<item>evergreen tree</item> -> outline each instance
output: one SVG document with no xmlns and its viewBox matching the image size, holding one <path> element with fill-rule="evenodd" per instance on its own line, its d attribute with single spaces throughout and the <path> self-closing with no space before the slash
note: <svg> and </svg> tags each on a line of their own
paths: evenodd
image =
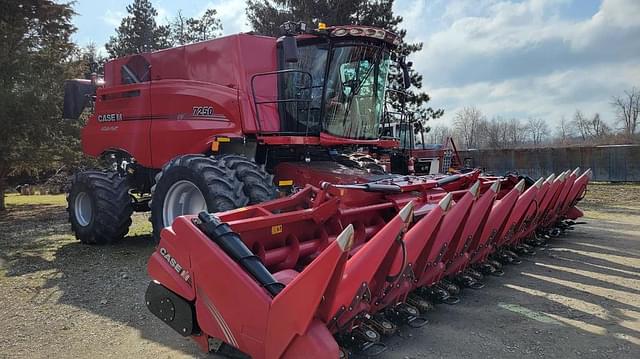
<svg viewBox="0 0 640 359">
<path fill-rule="evenodd" d="M 222 31 L 222 25 L 219 19 L 216 16 L 218 12 L 214 9 L 207 9 L 203 15 L 198 19 L 192 18 L 187 21 L 191 42 L 196 42 L 208 40 L 216 37 L 220 35 Z"/>
<path fill-rule="evenodd" d="M 254 30 L 258 33 L 269 36 L 280 36 L 279 26 L 286 21 L 300 21 L 309 25 L 316 24 L 319 20 L 332 25 L 355 24 L 357 19 L 357 14 L 362 7 L 363 0 L 313 0 L 315 1 L 301 0 L 294 1 L 286 0 L 247 0 L 247 14 L 249 22 Z"/>
<path fill-rule="evenodd" d="M 83 76 L 86 79 L 90 79 L 93 72 L 99 75 L 104 75 L 104 64 L 107 60 L 106 57 L 98 53 L 97 47 L 95 43 L 91 42 L 80 50 L 79 66 L 82 66 L 84 71 Z"/>
<path fill-rule="evenodd" d="M 217 11 L 214 9 L 207 9 L 203 15 L 199 18 L 187 18 L 182 15 L 182 11 L 178 11 L 178 14 L 170 25 L 172 45 L 177 46 L 203 41 L 215 38 L 222 33 L 222 26 L 221 22 L 217 17 Z"/>
<path fill-rule="evenodd" d="M 166 48 L 171 46 L 170 39 L 170 27 L 167 25 L 157 25 L 155 18 L 158 13 L 149 0 L 135 0 L 132 4 L 127 6 L 126 9 L 129 15 L 122 19 L 120 26 L 116 30 L 116 35 L 111 37 L 109 41 L 105 46 L 111 58 L 119 57 Z"/>
<path fill-rule="evenodd" d="M 185 45 L 190 43 L 189 32 L 187 21 L 190 20 L 182 14 L 182 10 L 178 10 L 176 17 L 172 21 L 170 25 L 170 37 L 172 45 Z"/>
<path fill-rule="evenodd" d="M 71 22 L 74 12 L 69 4 L 60 4 L 52 0 L 32 0 L 30 1 L 3 1 L 0 5 L 0 86 L 0 185 L 0 210 L 4 209 L 4 193 L 7 177 L 17 172 L 35 173 L 65 161 L 65 156 L 74 151 L 76 145 L 72 139 L 73 129 L 68 122 L 61 119 L 61 109 L 64 79 L 79 76 L 83 70 L 70 60 L 77 55 L 77 49 L 71 41 L 71 36 L 75 29 Z"/>
<path fill-rule="evenodd" d="M 271 36 L 280 36 L 279 26 L 286 21 L 301 21 L 311 25 L 321 21 L 331 25 L 339 25 L 354 24 L 372 26 L 382 28 L 396 33 L 403 41 L 397 52 L 405 56 L 419 51 L 423 48 L 423 43 L 408 43 L 404 41 L 407 32 L 400 27 L 403 20 L 401 16 L 394 15 L 392 9 L 394 0 L 319 0 L 312 1 L 303 0 L 247 0 L 247 15 L 252 28 L 258 33 Z M 395 93 L 389 92 L 392 107 L 397 110 L 403 107 L 409 112 L 413 114 L 417 131 L 424 131 L 428 132 L 429 128 L 425 124 L 427 120 L 441 117 L 445 111 L 441 109 L 434 109 L 426 105 L 430 99 L 429 95 L 421 90 L 423 78 L 418 72 L 410 68 L 411 87 L 406 98 L 401 98 Z M 398 90 L 403 90 L 402 73 L 395 73 L 391 75 L 390 88 Z"/>
</svg>

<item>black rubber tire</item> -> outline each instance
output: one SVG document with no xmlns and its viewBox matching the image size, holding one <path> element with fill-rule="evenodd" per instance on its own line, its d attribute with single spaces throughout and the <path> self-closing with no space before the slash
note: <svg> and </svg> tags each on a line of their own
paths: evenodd
<svg viewBox="0 0 640 359">
<path fill-rule="evenodd" d="M 152 196 L 150 205 L 151 209 L 151 215 L 150 219 L 152 223 L 154 240 L 159 240 L 160 231 L 164 228 L 163 212 L 164 202 L 168 191 L 174 183 L 183 180 L 193 183 L 201 192 L 205 199 L 208 212 L 213 213 L 235 209 L 246 205 L 248 200 L 243 191 L 243 184 L 238 180 L 234 171 L 224 166 L 222 162 L 207 156 L 196 154 L 189 154 L 176 157 L 167 163 L 156 177 L 156 182 L 151 190 Z"/>
<path fill-rule="evenodd" d="M 86 244 L 110 244 L 121 240 L 128 232 L 132 222 L 131 218 L 133 208 L 127 180 L 115 172 L 91 171 L 79 172 L 73 176 L 71 186 L 67 197 L 69 221 L 77 239 Z M 91 219 L 87 225 L 81 225 L 75 215 L 75 200 L 80 193 L 86 193 L 91 201 L 92 213 Z"/>
<path fill-rule="evenodd" d="M 273 182 L 273 176 L 267 173 L 263 168 L 259 166 L 253 161 L 242 155 L 228 154 L 217 157 L 226 167 L 234 171 L 238 180 L 244 184 L 243 191 L 249 200 L 249 204 L 255 204 L 265 202 L 276 198 L 277 194 L 277 189 Z"/>
</svg>

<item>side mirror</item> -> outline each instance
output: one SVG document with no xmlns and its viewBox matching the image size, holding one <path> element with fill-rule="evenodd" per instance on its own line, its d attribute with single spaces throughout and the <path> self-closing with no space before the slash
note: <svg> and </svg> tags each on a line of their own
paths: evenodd
<svg viewBox="0 0 640 359">
<path fill-rule="evenodd" d="M 64 85 L 63 120 L 77 120 L 88 105 L 91 96 L 95 95 L 96 91 L 96 83 L 92 83 L 91 80 L 79 79 L 74 80 L 65 80 Z"/>
<path fill-rule="evenodd" d="M 296 38 L 293 36 L 283 36 L 282 39 L 282 44 L 284 59 L 285 62 L 290 63 L 298 63 L 298 51 Z"/>
<path fill-rule="evenodd" d="M 399 63 L 400 66 L 403 72 L 403 81 L 404 89 L 408 89 L 411 85 L 411 80 L 409 72 L 410 67 L 412 66 L 412 62 L 405 62 L 405 57 L 401 57 Z"/>
</svg>

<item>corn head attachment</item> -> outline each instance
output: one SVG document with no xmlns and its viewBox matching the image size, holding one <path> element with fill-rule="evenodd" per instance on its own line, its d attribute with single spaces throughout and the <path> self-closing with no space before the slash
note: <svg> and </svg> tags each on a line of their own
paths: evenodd
<svg viewBox="0 0 640 359">
<path fill-rule="evenodd" d="M 502 177 L 482 177 L 478 171 L 438 178 L 407 177 L 362 184 L 339 185 L 322 183 L 320 187 L 308 186 L 287 197 L 227 212 L 177 217 L 172 226 L 163 229 L 158 247 L 149 260 L 148 270 L 152 280 L 146 294 L 146 303 L 150 311 L 183 336 L 191 336 L 205 352 L 243 353 L 254 358 L 329 358 L 346 357 L 352 352 L 376 353 L 384 350 L 383 337 L 394 333 L 399 325 L 420 326 L 427 323 L 425 316 L 435 303 L 456 304 L 462 288 L 481 289 L 486 275 L 501 275 L 504 264 L 518 264 L 520 255 L 531 255 L 536 247 L 572 228 L 582 213 L 575 205 L 585 194 L 590 171 L 580 174 L 578 169 L 533 182 L 513 175 Z"/>
</svg>

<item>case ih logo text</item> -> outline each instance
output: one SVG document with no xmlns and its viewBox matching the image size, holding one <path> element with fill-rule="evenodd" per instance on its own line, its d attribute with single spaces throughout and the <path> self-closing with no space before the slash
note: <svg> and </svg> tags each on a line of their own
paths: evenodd
<svg viewBox="0 0 640 359">
<path fill-rule="evenodd" d="M 160 251 L 160 253 L 174 270 L 188 283 L 190 279 L 190 275 L 188 271 L 184 270 L 180 264 L 170 255 L 166 249 L 162 247 L 159 251 Z"/>
<path fill-rule="evenodd" d="M 111 122 L 122 121 L 123 119 L 123 114 L 119 113 L 115 113 L 111 114 L 106 114 L 98 115 L 97 118 L 98 122 Z"/>
</svg>

